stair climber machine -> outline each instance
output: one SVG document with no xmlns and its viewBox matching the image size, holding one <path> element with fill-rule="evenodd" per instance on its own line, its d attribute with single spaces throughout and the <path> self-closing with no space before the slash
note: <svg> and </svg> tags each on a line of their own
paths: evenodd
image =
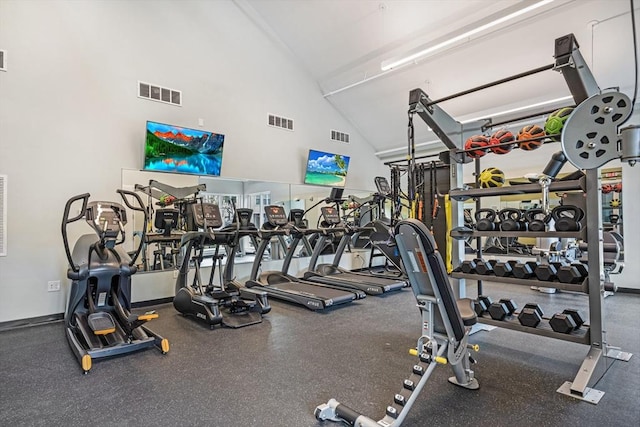
<svg viewBox="0 0 640 427">
<path fill-rule="evenodd" d="M 131 258 L 120 245 L 125 241 L 126 209 L 121 204 L 103 201 L 89 201 L 90 194 L 86 193 L 72 198 L 66 202 L 61 229 L 66 256 L 69 264 L 67 275 L 72 281 L 69 299 L 65 317 L 66 336 L 70 346 L 85 374 L 91 370 L 93 360 L 124 354 L 156 346 L 165 355 L 169 350 L 169 341 L 149 329 L 143 324 L 159 316 L 154 310 L 139 314 L 131 313 L 131 277 L 137 270 L 135 262 L 141 251 L 144 238 L 140 239 L 140 244 Z M 84 219 L 96 233 L 82 235 L 76 242 L 71 253 L 67 230 L 68 224 Z M 142 212 L 144 216 L 144 231 L 148 220 L 144 206 L 139 196 L 133 192 L 118 190 L 125 204 L 129 209 Z M 70 217 L 73 204 L 82 201 L 82 207 L 78 215 Z M 128 199 L 129 195 L 138 203 L 134 207 Z"/>
<path fill-rule="evenodd" d="M 392 291 L 400 290 L 408 285 L 407 279 L 397 277 L 383 277 L 364 272 L 352 272 L 340 267 L 339 263 L 346 247 L 355 232 L 362 230 L 362 227 L 349 227 L 342 222 L 337 207 L 323 206 L 321 210 L 321 215 L 327 228 L 315 248 L 321 247 L 326 236 L 336 232 L 342 232 L 343 234 L 335 254 L 332 264 L 317 264 L 320 252 L 315 249 L 311 257 L 308 270 L 304 276 L 305 280 L 335 286 L 341 286 L 359 289 L 370 295 L 379 295 Z"/>
<path fill-rule="evenodd" d="M 349 303 L 356 299 L 363 298 L 367 295 L 360 290 L 344 290 L 306 281 L 298 278 L 287 273 L 298 244 L 306 234 L 318 232 L 318 230 L 307 229 L 296 226 L 294 222 L 289 222 L 284 207 L 271 205 L 265 207 L 266 220 L 261 231 L 262 240 L 257 250 L 250 278 L 246 283 L 246 287 L 253 289 L 259 289 L 265 291 L 273 298 L 301 305 L 312 310 L 321 310 L 332 306 Z M 287 234 L 293 237 L 285 256 L 282 271 L 268 271 L 259 273 L 263 257 L 272 236 Z"/>
<path fill-rule="evenodd" d="M 270 311 L 266 292 L 242 287 L 233 278 L 233 269 L 236 249 L 242 237 L 257 233 L 257 229 L 244 229 L 249 222 L 244 220 L 245 227 L 240 227 L 247 213 L 243 209 L 241 219 L 222 229 L 223 221 L 218 205 L 207 203 L 191 204 L 193 220 L 198 229 L 205 230 L 188 232 L 182 237 L 181 246 L 186 249 L 176 282 L 176 294 L 173 301 L 174 307 L 181 313 L 204 321 L 212 327 L 219 324 L 233 328 L 237 328 L 262 323 L 262 315 Z M 204 258 L 204 251 L 215 246 L 211 271 L 207 284 L 203 283 L 201 265 Z M 222 262 L 224 256 L 220 252 L 220 247 L 226 247 L 227 260 L 223 273 Z M 193 281 L 188 285 L 188 278 L 191 264 L 194 268 Z M 220 273 L 219 284 L 214 283 L 216 270 Z M 252 213 L 249 208 L 248 219 Z"/>
</svg>

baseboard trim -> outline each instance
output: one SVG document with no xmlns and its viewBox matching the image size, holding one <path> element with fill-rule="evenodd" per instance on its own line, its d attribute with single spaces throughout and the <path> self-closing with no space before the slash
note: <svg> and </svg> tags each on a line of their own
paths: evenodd
<svg viewBox="0 0 640 427">
<path fill-rule="evenodd" d="M 0 322 L 0 332 L 16 329 L 18 329 L 36 326 L 62 321 L 64 320 L 64 313 L 57 313 L 49 315 L 33 317 L 31 318 Z M 138 308 L 169 303 L 173 301 L 172 297 L 163 298 L 132 303 L 132 308 Z"/>
<path fill-rule="evenodd" d="M 132 308 L 138 308 L 150 306 L 163 304 L 170 303 L 173 301 L 173 297 L 165 297 L 167 298 L 163 298 L 151 300 L 135 302 L 131 304 Z"/>
<path fill-rule="evenodd" d="M 29 327 L 61 321 L 65 318 L 63 313 L 58 313 L 49 315 L 17 320 L 2 322 L 0 322 L 0 331 L 4 331 Z"/>
</svg>

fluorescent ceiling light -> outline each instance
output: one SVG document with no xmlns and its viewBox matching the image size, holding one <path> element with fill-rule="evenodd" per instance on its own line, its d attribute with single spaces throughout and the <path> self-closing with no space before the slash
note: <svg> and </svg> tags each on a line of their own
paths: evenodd
<svg viewBox="0 0 640 427">
<path fill-rule="evenodd" d="M 390 154 L 404 150 L 408 149 L 405 145 L 404 147 L 400 147 L 381 151 L 373 153 L 377 156 L 385 155 Z M 429 141 L 417 144 L 415 146 L 416 149 L 437 144 L 437 143 L 441 143 L 441 140 L 437 140 Z"/>
<path fill-rule="evenodd" d="M 435 45 L 396 60 L 391 60 L 383 61 L 380 68 L 384 71 L 421 59 L 441 49 L 480 33 L 508 21 L 546 5 L 555 0 L 542 0 L 504 16 L 489 22 L 489 23 L 476 27 L 457 36 L 453 37 Z"/>
<path fill-rule="evenodd" d="M 558 103 L 569 100 L 573 100 L 573 96 L 567 96 L 563 97 L 540 102 L 521 107 L 518 107 L 503 111 L 494 113 L 490 113 L 470 119 L 467 119 L 461 122 L 464 124 L 487 118 L 492 118 L 497 116 L 501 116 L 522 111 L 528 110 L 547 105 L 552 104 Z"/>
</svg>

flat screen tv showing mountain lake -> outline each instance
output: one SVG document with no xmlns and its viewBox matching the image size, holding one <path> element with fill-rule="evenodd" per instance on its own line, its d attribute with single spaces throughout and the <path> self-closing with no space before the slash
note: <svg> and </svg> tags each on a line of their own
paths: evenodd
<svg viewBox="0 0 640 427">
<path fill-rule="evenodd" d="M 309 150 L 307 165 L 305 176 L 305 184 L 329 186 L 334 187 L 345 187 L 350 157 L 331 153 L 313 150 Z"/>
<path fill-rule="evenodd" d="M 220 175 L 224 142 L 224 135 L 202 130 L 193 129 L 155 122 L 147 120 L 144 169 L 154 171 L 216 176 Z"/>
</svg>

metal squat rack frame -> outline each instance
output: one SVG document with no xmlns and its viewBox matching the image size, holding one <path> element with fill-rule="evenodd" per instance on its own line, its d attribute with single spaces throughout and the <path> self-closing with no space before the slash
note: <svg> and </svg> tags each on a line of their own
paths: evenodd
<svg viewBox="0 0 640 427">
<path fill-rule="evenodd" d="M 577 107 L 590 97 L 602 93 L 579 50 L 579 46 L 572 33 L 555 40 L 554 63 L 451 95 L 437 100 L 432 100 L 419 88 L 409 92 L 409 118 L 417 114 L 434 132 L 449 150 L 440 154 L 441 159 L 450 163 L 450 174 L 453 227 L 463 225 L 463 203 L 457 201 L 465 198 L 520 193 L 534 193 L 542 191 L 539 184 L 526 184 L 513 189 L 506 187 L 483 189 L 460 190 L 463 186 L 463 165 L 471 161 L 464 150 L 465 139 L 494 126 L 490 118 L 467 123 L 459 123 L 440 107 L 439 103 L 544 71 L 553 70 L 562 74 Z M 588 223 L 579 234 L 587 240 L 590 266 L 587 279 L 574 290 L 588 294 L 590 326 L 579 334 L 560 334 L 546 328 L 524 328 L 514 322 L 499 322 L 484 318 L 478 319 L 483 323 L 572 342 L 578 342 L 589 346 L 589 350 L 572 382 L 566 382 L 556 391 L 570 396 L 596 404 L 604 393 L 593 388 L 615 359 L 628 361 L 632 355 L 608 344 L 604 324 L 604 301 L 603 234 L 601 202 L 601 177 L 599 168 L 585 169 L 585 177 L 577 181 L 553 182 L 549 190 L 561 192 L 560 188 L 585 191 Z M 460 299 L 467 293 L 465 279 L 481 279 L 477 276 L 454 273 L 453 277 L 458 280 L 457 292 Z M 452 259 L 460 261 L 464 256 L 464 242 L 453 239 Z M 546 232 L 549 237 L 557 236 L 558 232 Z M 513 118 L 512 122 L 533 116 Z M 409 152 L 414 153 L 410 140 Z"/>
</svg>

